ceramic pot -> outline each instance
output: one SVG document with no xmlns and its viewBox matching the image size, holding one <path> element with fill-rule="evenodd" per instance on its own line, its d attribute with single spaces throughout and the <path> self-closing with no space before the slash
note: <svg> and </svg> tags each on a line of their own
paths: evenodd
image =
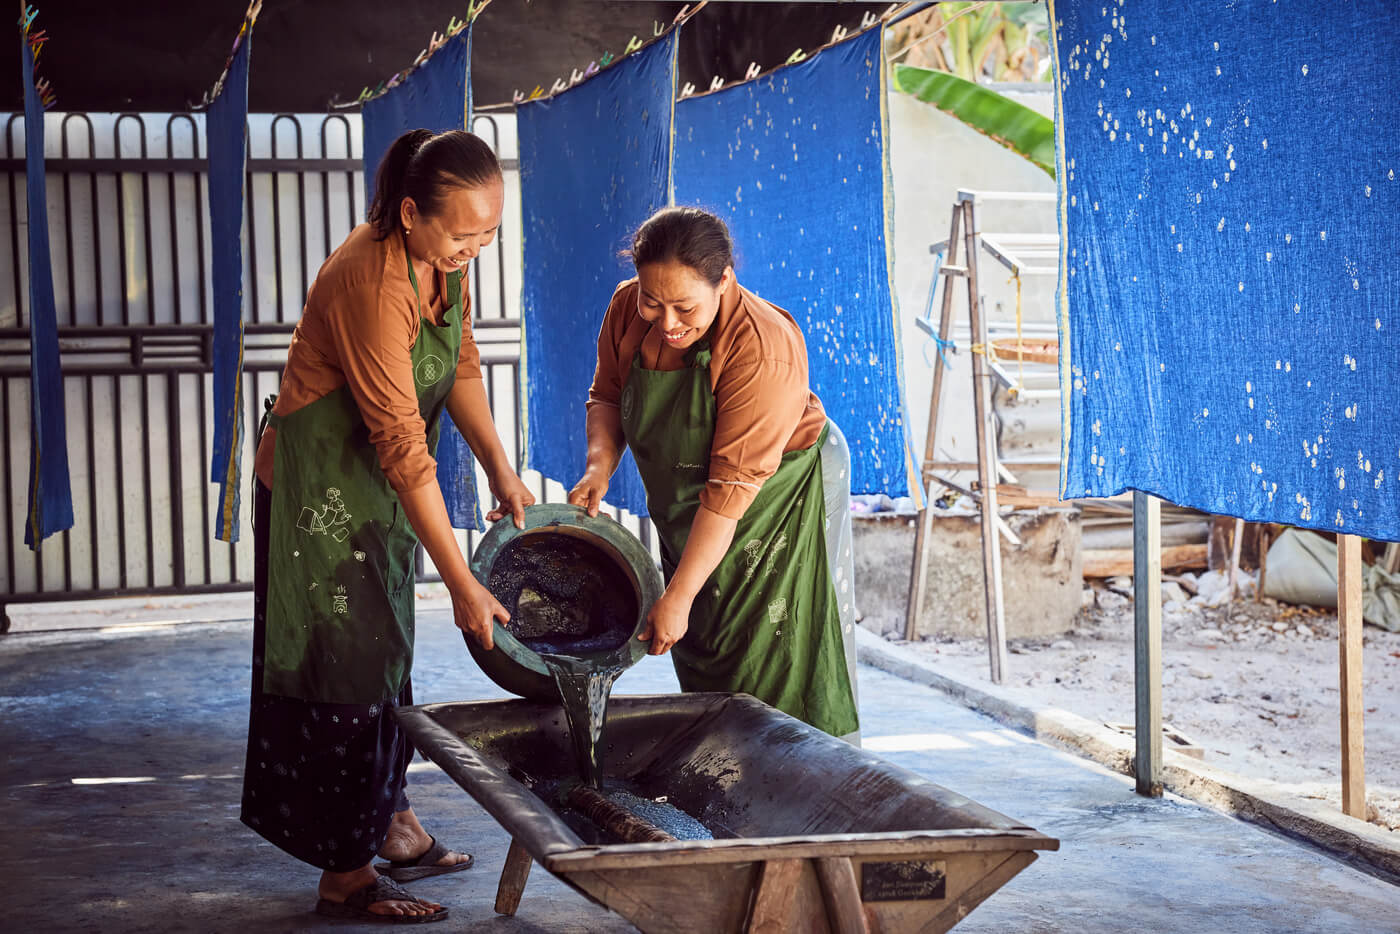
<svg viewBox="0 0 1400 934">
<path fill-rule="evenodd" d="M 665 589 L 659 569 L 643 544 L 619 523 L 603 515 L 590 517 L 584 509 L 566 504 L 543 504 L 525 508 L 525 529 L 518 529 L 509 516 L 491 525 L 475 549 L 470 566 L 475 577 L 489 587 L 494 566 L 512 545 L 527 539 L 532 545 L 542 537 L 566 536 L 593 546 L 604 560 L 612 562 L 631 588 L 637 610 L 630 637 L 614 649 L 581 656 L 598 668 L 631 666 L 646 653 L 648 644 L 635 638 L 643 630 L 648 611 Z M 464 633 L 465 642 L 478 665 L 499 687 L 519 696 L 542 701 L 558 701 L 558 690 L 541 657 L 498 620 L 494 626 L 494 650 L 484 651 L 473 638 Z"/>
</svg>

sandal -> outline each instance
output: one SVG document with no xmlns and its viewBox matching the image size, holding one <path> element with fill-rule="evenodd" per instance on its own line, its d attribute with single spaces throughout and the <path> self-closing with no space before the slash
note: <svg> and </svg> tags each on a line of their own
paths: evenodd
<svg viewBox="0 0 1400 934">
<path fill-rule="evenodd" d="M 335 902 L 323 897 L 318 899 L 315 909 L 316 914 L 331 918 L 406 924 L 427 923 L 445 920 L 448 916 L 448 909 L 444 907 L 430 914 L 404 915 L 383 914 L 370 911 L 370 906 L 378 902 L 391 901 L 401 901 L 428 904 L 411 895 L 400 885 L 391 879 L 381 876 L 373 882 L 355 891 L 342 902 Z"/>
<path fill-rule="evenodd" d="M 470 868 L 475 860 L 470 854 L 465 854 L 467 859 L 459 863 L 451 865 L 438 865 L 439 861 L 452 851 L 430 836 L 430 846 L 425 852 L 416 858 L 376 864 L 374 868 L 382 874 L 397 882 L 406 883 L 433 876 L 456 872 Z"/>
</svg>

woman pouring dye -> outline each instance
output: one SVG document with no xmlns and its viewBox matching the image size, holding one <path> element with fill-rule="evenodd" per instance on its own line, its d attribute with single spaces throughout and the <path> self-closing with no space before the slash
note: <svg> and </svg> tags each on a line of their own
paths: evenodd
<svg viewBox="0 0 1400 934">
<path fill-rule="evenodd" d="M 321 869 L 316 912 L 334 917 L 405 922 L 441 921 L 448 913 L 441 905 L 413 897 L 396 882 L 468 868 L 472 857 L 445 848 L 422 828 L 403 791 L 412 749 L 390 711 L 413 702 L 410 678 L 414 641 L 414 552 L 421 540 L 451 594 L 455 623 L 490 650 L 493 622 L 510 616 L 468 569 L 451 526 L 433 459 L 445 408 L 486 471 L 499 505 L 487 519 L 513 515 L 518 525 L 534 499 L 511 468 L 492 421 L 469 321 L 469 296 L 462 279 L 467 265 L 497 234 L 504 196 L 501 170 L 490 147 L 470 133 L 416 130 L 396 139 L 379 167 L 368 223 L 356 227 L 319 270 L 290 345 L 284 377 L 260 438 L 254 465 L 255 603 L 252 696 L 241 820 L 287 853 Z"/>
<path fill-rule="evenodd" d="M 586 469 L 568 499 L 596 514 L 625 446 L 632 450 L 646 490 L 649 513 L 658 530 L 667 585 L 639 638 L 649 641 L 651 655 L 671 652 L 682 690 L 745 692 L 833 735 L 857 742 L 848 453 L 844 438 L 809 387 L 805 344 L 792 315 L 740 286 L 733 270 L 733 243 L 722 220 L 698 208 L 667 208 L 652 216 L 635 232 L 629 253 L 638 275 L 616 289 L 599 333 L 597 369 L 588 400 Z"/>
</svg>

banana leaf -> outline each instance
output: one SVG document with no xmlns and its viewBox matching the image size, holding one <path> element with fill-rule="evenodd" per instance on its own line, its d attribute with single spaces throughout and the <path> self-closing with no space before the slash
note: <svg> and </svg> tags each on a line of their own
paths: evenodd
<svg viewBox="0 0 1400 934">
<path fill-rule="evenodd" d="M 1055 173 L 1055 142 L 1053 121 L 1031 109 L 982 86 L 945 72 L 897 64 L 894 73 L 894 87 L 951 115 L 1000 144 L 1024 157 L 1054 177 Z"/>
</svg>

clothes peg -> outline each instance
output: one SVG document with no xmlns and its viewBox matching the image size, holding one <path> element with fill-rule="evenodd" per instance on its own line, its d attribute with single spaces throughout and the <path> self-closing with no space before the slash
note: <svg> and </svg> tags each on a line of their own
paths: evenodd
<svg viewBox="0 0 1400 934">
<path fill-rule="evenodd" d="M 653 36 L 656 37 L 663 35 L 668 27 L 662 25 L 658 22 L 654 20 L 653 23 Z"/>
<path fill-rule="evenodd" d="M 22 7 L 21 17 L 19 23 L 23 30 L 28 31 L 33 21 L 38 16 L 38 10 L 31 5 L 26 7 Z"/>
<path fill-rule="evenodd" d="M 785 63 L 790 65 L 805 60 L 806 56 L 803 52 L 803 50 L 799 48 L 792 53 L 788 58 Z"/>
<path fill-rule="evenodd" d="M 761 72 L 760 66 L 755 62 L 751 62 L 746 71 L 745 76 L 745 80 L 751 80 L 757 77 Z"/>
<path fill-rule="evenodd" d="M 611 52 L 604 52 L 599 61 L 600 67 L 607 67 L 615 59 Z"/>
<path fill-rule="evenodd" d="M 682 87 L 680 96 L 683 98 L 688 97 L 694 94 L 696 89 L 696 84 L 688 82 Z"/>
<path fill-rule="evenodd" d="M 454 15 L 451 16 L 446 29 L 447 36 L 455 35 L 457 32 L 467 24 L 460 22 Z"/>
<path fill-rule="evenodd" d="M 556 79 L 549 92 L 552 95 L 560 93 L 568 88 L 568 84 L 562 79 Z"/>
<path fill-rule="evenodd" d="M 537 85 L 535 89 L 530 93 L 528 100 L 534 100 L 544 95 L 543 87 Z"/>
<path fill-rule="evenodd" d="M 577 84 L 583 80 L 585 76 L 584 73 L 572 68 L 569 80 L 569 86 L 571 87 Z"/>
<path fill-rule="evenodd" d="M 719 76 L 714 76 L 710 82 L 709 91 L 718 91 L 724 86 L 724 80 Z"/>
<path fill-rule="evenodd" d="M 679 24 L 690 15 L 691 9 L 690 4 L 684 4 L 673 20 L 673 24 Z"/>
<path fill-rule="evenodd" d="M 512 102 L 515 104 L 521 104 L 525 99 L 523 93 L 518 89 L 513 91 Z"/>
<path fill-rule="evenodd" d="M 598 72 L 599 68 L 598 62 L 595 61 L 590 63 L 584 71 L 584 78 L 589 77 Z"/>
<path fill-rule="evenodd" d="M 862 16 L 860 28 L 863 30 L 871 27 L 878 21 L 877 17 L 867 11 Z"/>
<path fill-rule="evenodd" d="M 848 31 L 846 27 L 838 25 L 834 29 L 830 42 L 835 43 L 840 42 L 846 38 Z"/>
<path fill-rule="evenodd" d="M 642 43 L 637 36 L 633 35 L 627 44 L 624 53 L 624 55 L 630 54 L 642 47 Z"/>
</svg>

